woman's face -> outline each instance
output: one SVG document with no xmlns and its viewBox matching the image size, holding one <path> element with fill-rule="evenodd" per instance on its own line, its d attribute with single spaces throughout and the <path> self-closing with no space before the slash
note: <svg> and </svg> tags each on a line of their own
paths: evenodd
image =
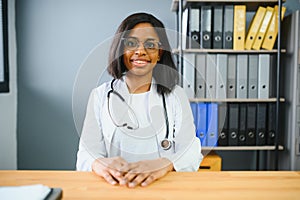
<svg viewBox="0 0 300 200">
<path fill-rule="evenodd" d="M 127 38 L 123 39 L 124 49 L 123 61 L 128 70 L 127 74 L 131 75 L 140 76 L 152 76 L 152 71 L 156 64 L 159 60 L 160 51 L 159 38 L 153 26 L 149 23 L 140 23 L 135 26 L 130 32 Z"/>
</svg>

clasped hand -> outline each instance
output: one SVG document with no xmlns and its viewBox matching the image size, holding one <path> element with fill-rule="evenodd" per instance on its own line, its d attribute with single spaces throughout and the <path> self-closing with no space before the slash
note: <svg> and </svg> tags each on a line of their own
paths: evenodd
<svg viewBox="0 0 300 200">
<path fill-rule="evenodd" d="M 129 187 L 135 187 L 139 185 L 146 186 L 167 174 L 168 172 L 173 170 L 173 165 L 171 161 L 165 158 L 161 158 L 153 160 L 145 160 L 132 163 L 129 163 L 120 157 L 113 157 L 111 158 L 102 158 L 96 159 L 93 163 L 92 168 L 94 172 L 98 175 L 102 177 L 109 183 L 113 185 L 119 184 L 122 185 L 126 185 Z"/>
</svg>

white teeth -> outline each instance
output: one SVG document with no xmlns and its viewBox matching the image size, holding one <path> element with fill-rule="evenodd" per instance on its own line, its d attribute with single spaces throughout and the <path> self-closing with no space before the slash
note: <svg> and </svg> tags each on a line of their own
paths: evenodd
<svg viewBox="0 0 300 200">
<path fill-rule="evenodd" d="M 145 64 L 147 62 L 145 61 L 139 60 L 135 60 L 136 63 L 141 64 Z"/>
</svg>

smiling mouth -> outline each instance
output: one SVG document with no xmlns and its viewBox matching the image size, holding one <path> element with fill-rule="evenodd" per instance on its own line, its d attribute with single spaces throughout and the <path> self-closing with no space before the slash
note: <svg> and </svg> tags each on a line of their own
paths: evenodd
<svg viewBox="0 0 300 200">
<path fill-rule="evenodd" d="M 131 60 L 131 62 L 134 66 L 141 67 L 146 65 L 151 62 L 147 60 Z"/>
</svg>

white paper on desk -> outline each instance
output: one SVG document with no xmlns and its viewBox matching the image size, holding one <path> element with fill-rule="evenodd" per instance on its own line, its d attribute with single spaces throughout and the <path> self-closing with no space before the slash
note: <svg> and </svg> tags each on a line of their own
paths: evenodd
<svg viewBox="0 0 300 200">
<path fill-rule="evenodd" d="M 51 190 L 50 188 L 41 184 L 38 184 L 34 185 L 16 186 L 0 187 L 0 196 L 1 200 L 43 200 L 48 195 Z"/>
</svg>

